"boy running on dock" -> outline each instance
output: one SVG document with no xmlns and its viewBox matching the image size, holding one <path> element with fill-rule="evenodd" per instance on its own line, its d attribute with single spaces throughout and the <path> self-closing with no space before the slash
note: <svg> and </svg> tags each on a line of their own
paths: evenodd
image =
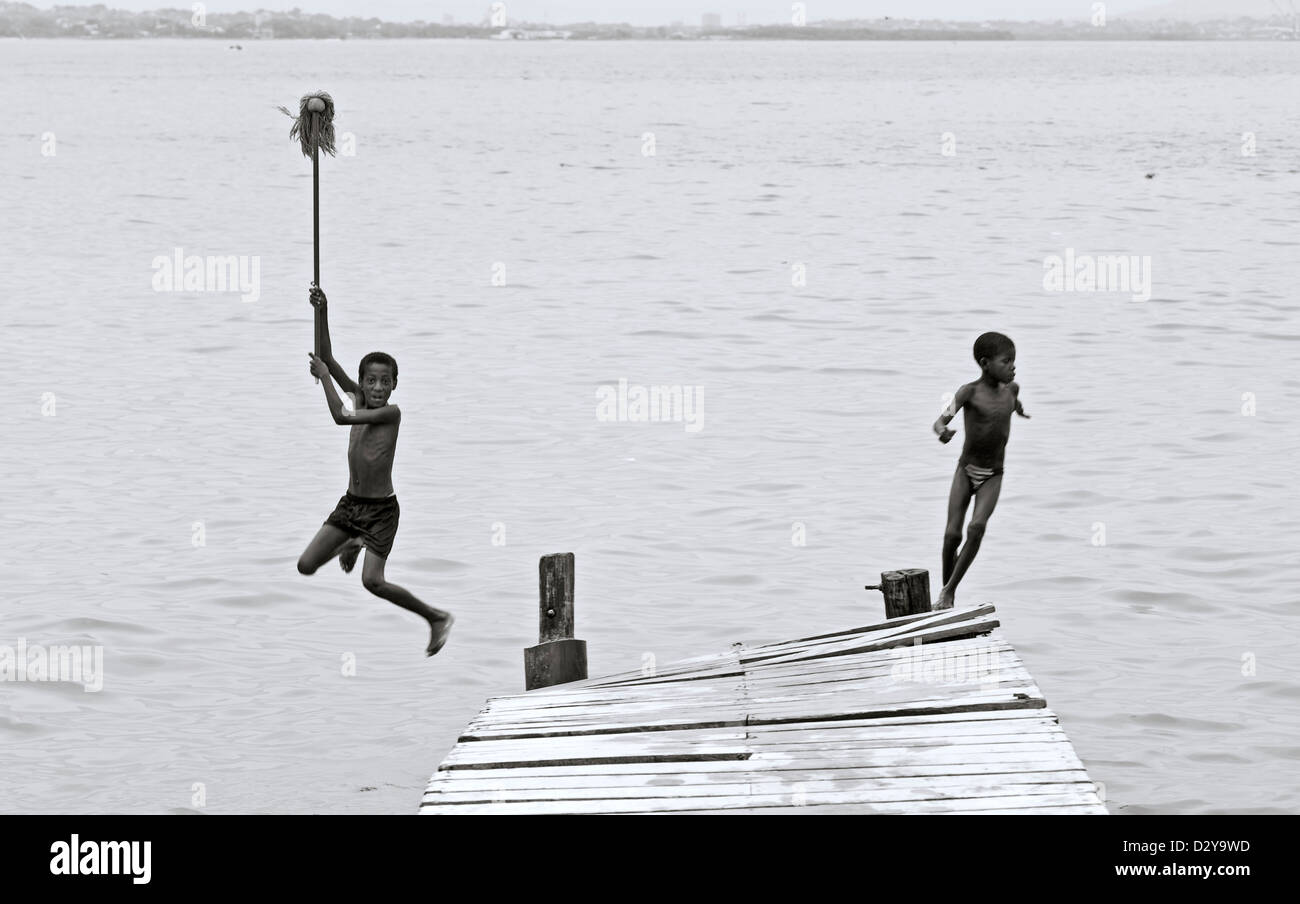
<svg viewBox="0 0 1300 904">
<path fill-rule="evenodd" d="M 362 585 L 373 594 L 421 616 L 428 622 L 432 634 L 425 655 L 434 656 L 444 645 L 454 620 L 450 614 L 425 604 L 403 588 L 386 580 L 383 570 L 395 538 L 400 511 L 390 478 L 401 417 L 399 408 L 387 402 L 397 383 L 397 361 L 383 352 L 368 353 L 359 364 L 358 382 L 354 382 L 333 357 L 327 322 L 327 298 L 313 282 L 309 299 L 315 310 L 316 327 L 321 356 L 311 355 L 310 373 L 320 379 L 334 423 L 351 426 L 348 455 L 350 477 L 348 490 L 299 558 L 298 571 L 309 576 L 337 554 L 344 572 L 351 572 L 363 547 L 367 550 L 362 573 Z M 332 383 L 334 379 L 353 400 L 353 411 L 346 410 Z"/>
<path fill-rule="evenodd" d="M 1018 398 L 1019 386 L 1015 381 L 1015 346 L 1007 336 L 993 331 L 978 336 L 972 352 L 983 373 L 978 380 L 960 387 L 949 405 L 932 426 L 941 443 L 948 443 L 957 432 L 946 427 L 959 410 L 964 409 L 965 440 L 951 486 L 942 557 L 943 587 L 934 609 L 953 608 L 956 589 L 979 549 L 989 517 L 995 508 L 1001 488 L 1005 447 L 1008 440 L 1012 412 L 1028 419 Z M 966 541 L 958 553 L 966 513 L 972 494 L 976 504 L 966 531 Z"/>
</svg>

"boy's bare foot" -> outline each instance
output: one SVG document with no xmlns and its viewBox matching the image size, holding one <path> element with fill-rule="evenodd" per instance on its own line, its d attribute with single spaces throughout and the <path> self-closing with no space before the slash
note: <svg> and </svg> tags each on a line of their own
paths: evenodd
<svg viewBox="0 0 1300 904">
<path fill-rule="evenodd" d="M 955 603 L 955 592 L 949 589 L 945 586 L 941 591 L 938 601 L 934 604 L 933 609 L 938 610 L 953 608 Z"/>
<path fill-rule="evenodd" d="M 426 651 L 426 656 L 432 656 L 439 652 L 445 644 L 455 619 L 452 615 L 446 614 L 442 619 L 430 620 L 431 638 Z"/>
<path fill-rule="evenodd" d="M 360 552 L 363 547 L 360 541 L 354 539 L 347 544 L 339 554 L 339 562 L 342 569 L 345 573 L 350 573 L 353 569 L 358 558 Z"/>
</svg>

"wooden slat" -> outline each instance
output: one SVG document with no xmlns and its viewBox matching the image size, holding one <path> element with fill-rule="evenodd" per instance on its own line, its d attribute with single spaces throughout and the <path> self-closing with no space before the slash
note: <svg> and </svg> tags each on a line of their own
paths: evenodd
<svg viewBox="0 0 1300 904">
<path fill-rule="evenodd" d="M 459 747 L 448 756 L 448 762 L 480 762 L 505 756 L 514 758 L 531 753 L 537 757 L 551 752 L 555 757 L 570 759 L 579 751 L 595 756 L 618 755 L 630 756 L 640 752 L 655 753 L 700 749 L 719 744 L 728 745 L 755 755 L 821 749 L 844 752 L 905 749 L 917 751 L 981 745 L 1017 745 L 1065 742 L 1066 736 L 1058 726 L 1018 731 L 1014 734 L 985 731 L 946 735 L 938 732 L 902 731 L 890 735 L 866 728 L 840 733 L 820 730 L 782 733 L 762 732 L 730 734 L 722 731 L 674 732 L 666 740 L 653 733 L 635 733 L 569 738 L 491 740 Z"/>
<path fill-rule="evenodd" d="M 602 764 L 575 766 L 438 771 L 425 792 L 426 796 L 455 788 L 486 790 L 541 786 L 558 788 L 576 786 L 644 784 L 670 786 L 734 782 L 736 776 L 756 775 L 755 763 L 741 760 L 716 760 L 675 766 L 683 771 L 669 772 L 660 764 Z M 996 762 L 864 767 L 850 764 L 797 764 L 781 768 L 762 762 L 762 773 L 795 782 L 846 775 L 867 778 L 967 777 L 974 781 L 1002 776 L 1082 771 L 1065 760 L 1050 763 L 1039 760 L 1001 760 Z"/>
<path fill-rule="evenodd" d="M 908 616 L 863 629 L 829 634 L 797 641 L 788 641 L 744 650 L 740 655 L 741 664 L 749 666 L 779 655 L 811 650 L 826 650 L 853 643 L 869 644 L 907 634 L 925 635 L 936 632 L 941 628 L 953 628 L 976 625 L 990 619 L 995 609 L 991 605 Z"/>
<path fill-rule="evenodd" d="M 930 803 L 929 809 L 941 812 L 966 809 L 1092 803 L 1096 796 L 1091 782 L 1039 784 L 1031 794 L 1024 786 L 978 789 L 975 796 L 964 797 L 957 793 L 916 789 L 806 792 L 801 795 L 802 804 L 793 805 L 789 793 L 758 793 L 700 798 L 684 797 L 512 802 L 508 801 L 435 805 L 439 809 L 467 813 L 495 813 L 503 815 L 520 815 L 538 813 L 592 814 L 609 813 L 687 812 L 704 808 L 715 809 L 839 805 L 860 805 L 863 811 L 914 812 L 913 807 Z"/>
<path fill-rule="evenodd" d="M 973 797 L 1011 793 L 1034 794 L 1041 786 L 1092 784 L 1083 770 L 1060 770 L 1041 773 L 904 777 L 866 777 L 839 775 L 829 778 L 795 780 L 762 773 L 737 773 L 730 781 L 699 784 L 656 784 L 649 781 L 562 786 L 542 783 L 509 787 L 491 786 L 463 787 L 466 783 L 446 782 L 426 797 L 424 803 L 432 805 L 495 802 L 561 802 L 565 801 L 690 799 L 762 795 L 766 798 L 787 796 L 785 803 L 795 804 L 811 795 L 831 792 L 847 796 L 878 792 L 919 800 L 941 797 Z M 705 799 L 702 804 L 713 805 Z"/>
<path fill-rule="evenodd" d="M 1012 802 L 1015 806 L 979 800 L 955 802 L 937 801 L 915 801 L 892 805 L 807 805 L 800 807 L 737 808 L 718 810 L 698 810 L 690 812 L 699 815 L 863 815 L 869 814 L 890 815 L 918 815 L 931 814 L 954 815 L 1042 815 L 1064 814 L 1085 815 L 1106 815 L 1108 811 L 1100 802 L 1086 803 L 1063 802 L 1060 796 L 1043 795 Z"/>
<path fill-rule="evenodd" d="M 631 718 L 625 721 L 613 719 L 596 722 L 577 719 L 539 725 L 524 723 L 499 723 L 490 728 L 476 726 L 471 734 L 474 740 L 525 738 L 575 737 L 636 732 L 678 731 L 699 728 L 718 728 L 843 719 L 860 719 L 879 716 L 930 715 L 1003 709 L 1042 709 L 1046 704 L 1032 685 L 1019 690 L 1013 688 L 994 694 L 951 698 L 935 697 L 914 701 L 896 702 L 854 699 L 841 701 L 846 709 L 841 712 L 835 711 L 836 699 L 805 703 L 790 702 L 751 707 L 747 714 L 718 708 L 715 718 L 681 718 L 672 714 L 661 718 Z"/>
<path fill-rule="evenodd" d="M 917 643 L 931 643 L 989 633 L 1000 625 L 996 618 L 988 617 L 935 628 L 910 629 L 891 633 L 887 636 L 865 635 L 776 655 L 746 662 L 745 666 L 797 662 L 887 649 Z"/>
<path fill-rule="evenodd" d="M 887 630 L 933 618 L 937 615 L 949 615 L 961 618 L 970 618 L 990 614 L 995 610 L 991 604 L 983 604 L 972 607 L 958 608 L 937 613 L 921 613 L 883 620 L 869 625 L 808 637 L 756 646 L 750 649 L 760 650 L 806 642 L 841 637 L 852 634 L 864 634 L 882 630 Z"/>
<path fill-rule="evenodd" d="M 782 780 L 795 781 L 848 777 L 875 778 L 908 778 L 952 776 L 1022 775 L 1043 772 L 1074 771 L 1080 768 L 1076 759 L 1063 752 L 1054 757 L 1043 757 L 1039 751 L 1032 750 L 1018 758 L 997 757 L 988 762 L 974 762 L 964 759 L 952 763 L 864 765 L 847 756 L 839 761 L 797 757 L 780 764 L 757 754 L 747 760 L 719 760 L 677 764 L 670 768 L 658 763 L 594 764 L 517 768 L 495 768 L 438 770 L 428 788 L 451 786 L 468 788 L 553 786 L 558 787 L 583 787 L 602 784 L 624 785 L 641 783 L 671 785 L 688 783 L 708 784 L 738 781 L 737 776 L 769 775 Z"/>
</svg>

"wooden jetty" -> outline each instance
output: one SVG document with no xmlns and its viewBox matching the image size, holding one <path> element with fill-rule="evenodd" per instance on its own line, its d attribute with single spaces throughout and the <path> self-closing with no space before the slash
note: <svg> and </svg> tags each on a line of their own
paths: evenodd
<svg viewBox="0 0 1300 904">
<path fill-rule="evenodd" d="M 1052 711 L 1009 643 L 1002 637 L 992 604 L 896 617 L 851 630 L 730 651 L 654 668 L 490 698 L 431 777 L 419 809 L 425 814 L 836 813 L 1105 814 L 1107 809 Z"/>
</svg>

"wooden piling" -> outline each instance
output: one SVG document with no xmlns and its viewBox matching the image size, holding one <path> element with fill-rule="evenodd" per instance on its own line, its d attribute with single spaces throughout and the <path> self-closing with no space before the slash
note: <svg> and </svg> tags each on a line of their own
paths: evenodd
<svg viewBox="0 0 1300 904">
<path fill-rule="evenodd" d="M 539 643 L 524 650 L 526 690 L 532 690 L 588 678 L 585 640 L 574 639 L 574 612 L 575 556 L 571 553 L 542 556 L 539 563 Z"/>
<path fill-rule="evenodd" d="M 880 585 L 867 585 L 865 589 L 879 589 L 884 594 L 886 618 L 893 618 L 909 615 L 931 612 L 928 571 L 924 569 L 903 569 L 881 573 Z"/>
</svg>

